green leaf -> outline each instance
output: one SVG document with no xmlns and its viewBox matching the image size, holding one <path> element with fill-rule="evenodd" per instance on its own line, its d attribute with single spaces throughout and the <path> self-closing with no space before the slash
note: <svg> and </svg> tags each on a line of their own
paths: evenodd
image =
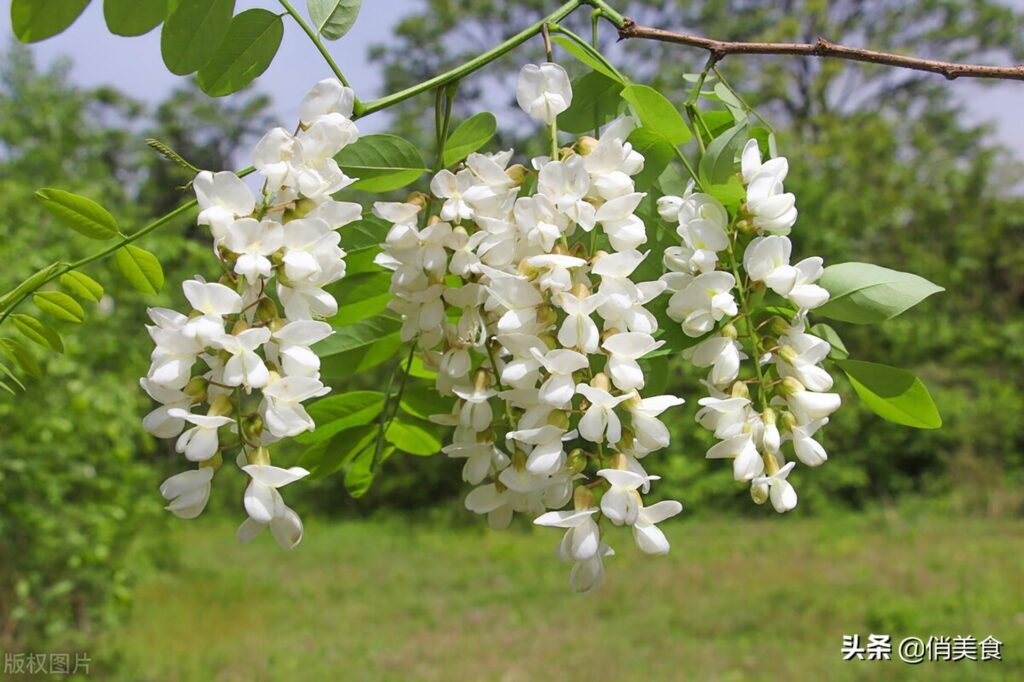
<svg viewBox="0 0 1024 682">
<path fill-rule="evenodd" d="M 851 262 L 833 265 L 826 268 L 817 283 L 830 292 L 830 300 L 823 306 L 816 309 L 814 313 L 833 319 L 858 324 L 870 324 L 884 321 L 897 316 L 926 298 L 945 289 L 919 276 L 865 263 Z"/>
<path fill-rule="evenodd" d="M 634 182 L 638 191 L 648 191 L 658 180 L 676 154 L 675 147 L 663 136 L 647 128 L 636 128 L 630 133 L 628 140 L 636 151 L 644 156 L 644 166 L 642 171 L 634 177 Z"/>
<path fill-rule="evenodd" d="M 34 357 L 26 347 L 14 339 L 10 338 L 2 338 L 0 341 L 0 348 L 9 359 L 20 367 L 29 375 L 37 379 L 41 378 L 42 373 L 39 365 Z"/>
<path fill-rule="evenodd" d="M 558 129 L 575 134 L 581 134 L 591 131 L 616 117 L 619 111 L 619 97 L 624 85 L 620 82 L 598 71 L 591 71 L 574 80 L 572 86 L 573 97 L 570 107 L 559 115 L 557 121 Z"/>
<path fill-rule="evenodd" d="M 332 327 L 343 327 L 383 313 L 392 297 L 389 291 L 392 274 L 385 272 L 358 274 L 350 277 L 346 277 L 327 289 L 339 302 L 339 309 L 337 314 L 328 320 Z"/>
<path fill-rule="evenodd" d="M 922 429 L 934 429 L 942 426 L 942 420 L 937 408 L 923 382 L 911 372 L 905 370 L 874 363 L 847 359 L 834 361 L 848 376 L 856 392 L 867 407 L 886 420 L 899 424 Z"/>
<path fill-rule="evenodd" d="M 283 34 L 283 22 L 280 16 L 263 9 L 250 9 L 239 14 L 233 18 L 227 33 L 213 57 L 198 71 L 197 81 L 204 93 L 215 97 L 224 96 L 242 90 L 267 69 L 277 53 Z"/>
<path fill-rule="evenodd" d="M 393 317 L 379 315 L 336 330 L 334 334 L 318 344 L 317 351 L 321 358 L 327 357 L 371 344 L 380 339 L 397 332 L 401 326 L 401 322 Z"/>
<path fill-rule="evenodd" d="M 95 302 L 99 302 L 104 293 L 103 287 L 92 278 L 79 271 L 70 271 L 61 275 L 58 281 L 63 286 L 81 299 Z"/>
<path fill-rule="evenodd" d="M 301 457 L 299 464 L 311 472 L 309 479 L 315 480 L 329 475 L 337 471 L 375 443 L 379 425 L 374 424 L 354 427 L 336 434 L 333 438 L 317 442 L 305 451 Z"/>
<path fill-rule="evenodd" d="M 736 155 L 747 139 L 747 126 L 742 124 L 733 127 L 724 132 L 709 144 L 699 163 L 698 172 L 702 186 L 708 186 L 725 184 L 734 173 Z"/>
<path fill-rule="evenodd" d="M 118 223 L 109 212 L 91 199 L 58 189 L 44 188 L 35 192 L 36 197 L 46 209 L 58 218 L 61 222 L 87 237 L 99 240 L 111 239 L 119 234 Z"/>
<path fill-rule="evenodd" d="M 479 112 L 462 122 L 447 139 L 444 152 L 443 165 L 449 167 L 464 159 L 470 154 L 477 151 L 489 142 L 496 132 L 497 124 L 495 116 L 489 112 Z"/>
<path fill-rule="evenodd" d="M 307 8 L 315 30 L 327 40 L 337 40 L 344 36 L 351 28 L 355 22 L 361 7 L 361 0 L 307 0 Z"/>
<path fill-rule="evenodd" d="M 376 459 L 376 447 L 372 445 L 358 455 L 346 471 L 344 478 L 344 484 L 350 495 L 354 498 L 360 498 L 369 490 L 375 478 L 374 460 Z M 378 463 L 383 463 L 394 452 L 395 448 L 391 446 L 383 446 Z"/>
<path fill-rule="evenodd" d="M 359 220 L 344 226 L 338 231 L 341 237 L 340 246 L 349 252 L 368 247 L 376 247 L 385 241 L 387 233 L 391 228 L 391 224 L 371 214 L 366 214 Z M 378 267 L 377 272 L 384 271 Z"/>
<path fill-rule="evenodd" d="M 730 175 L 724 184 L 715 184 L 705 187 L 706 193 L 714 197 L 730 211 L 735 212 L 746 197 L 746 191 L 741 181 L 734 175 Z"/>
<path fill-rule="evenodd" d="M 34 43 L 61 33 L 73 23 L 89 3 L 89 0 L 12 0 L 10 12 L 12 29 L 17 39 L 24 43 Z"/>
<path fill-rule="evenodd" d="M 61 320 L 77 323 L 83 322 L 85 314 L 83 309 L 77 301 L 65 293 L 57 291 L 44 291 L 33 295 L 33 301 L 40 309 L 54 317 Z"/>
<path fill-rule="evenodd" d="M 565 36 L 558 35 L 551 38 L 552 42 L 563 48 L 579 61 L 594 70 L 613 80 L 617 81 L 625 85 L 628 81 L 607 66 L 600 58 L 593 48 L 588 45 L 579 43 Z"/>
<path fill-rule="evenodd" d="M 361 137 L 354 143 L 344 148 L 336 158 L 343 171 L 351 177 L 359 179 L 348 188 L 372 192 L 386 192 L 401 188 L 415 181 L 427 170 L 419 151 L 413 144 L 402 138 L 387 134 L 375 134 Z"/>
<path fill-rule="evenodd" d="M 10 318 L 18 331 L 31 341 L 47 348 L 63 353 L 64 347 L 61 339 L 58 333 L 50 327 L 37 319 L 25 314 L 13 314 Z"/>
<path fill-rule="evenodd" d="M 370 369 L 395 358 L 401 347 L 402 343 L 399 333 L 395 332 L 366 345 L 361 346 L 331 356 L 323 359 L 321 370 L 325 383 L 333 384 Z"/>
<path fill-rule="evenodd" d="M 426 456 L 434 455 L 441 451 L 442 443 L 431 424 L 423 423 L 417 423 L 398 415 L 390 424 L 385 434 L 385 439 L 399 450 L 413 455 Z"/>
<path fill-rule="evenodd" d="M 341 168 L 349 175 L 358 179 L 349 188 L 369 192 L 386 192 L 401 188 L 415 181 L 428 170 L 418 149 L 405 139 L 389 134 L 377 134 L 360 137 L 357 142 L 344 148 L 336 158 Z"/>
<path fill-rule="evenodd" d="M 384 393 L 377 391 L 351 391 L 343 394 L 327 397 L 310 404 L 307 410 L 317 426 L 313 432 L 305 432 L 296 437 L 297 442 L 311 444 L 325 440 L 344 430 L 370 423 L 377 418 L 383 408 L 385 401 Z"/>
<path fill-rule="evenodd" d="M 0 372 L 8 377 L 20 390 L 25 391 L 25 385 L 13 371 L 4 364 L 0 362 Z M 3 388 L 14 395 L 14 391 L 4 384 L 3 383 Z"/>
<path fill-rule="evenodd" d="M 0 311 L 7 310 L 17 300 L 27 292 L 36 289 L 48 280 L 56 271 L 62 267 L 61 262 L 55 262 L 41 269 L 10 291 L 5 294 L 0 299 Z"/>
<path fill-rule="evenodd" d="M 833 347 L 828 356 L 837 360 L 846 359 L 850 354 L 835 329 L 824 323 L 819 323 L 812 326 L 808 331 L 812 334 L 827 341 Z"/>
<path fill-rule="evenodd" d="M 129 244 L 115 252 L 115 259 L 119 269 L 133 287 L 140 292 L 148 294 L 156 294 L 162 289 L 164 282 L 164 277 L 161 265 L 155 255 L 143 249 Z"/>
<path fill-rule="evenodd" d="M 0 389 L 6 391 L 12 395 L 16 395 L 18 394 L 5 383 L 4 382 L 0 382 Z"/>
<path fill-rule="evenodd" d="M 427 420 L 433 415 L 451 413 L 454 402 L 454 397 L 441 395 L 433 385 L 421 386 L 423 387 L 408 388 L 403 392 L 399 407 L 405 412 L 420 419 Z"/>
<path fill-rule="evenodd" d="M 234 0 L 177 0 L 177 5 L 168 16 L 161 33 L 161 52 L 165 65 L 175 75 L 187 75 L 198 71 L 212 59 L 226 35 L 232 22 Z"/>
<path fill-rule="evenodd" d="M 103 8 L 105 20 L 108 28 L 114 34 L 124 36 L 136 36 L 145 34 L 163 22 L 167 14 L 168 6 L 167 0 L 104 0 Z"/>
<path fill-rule="evenodd" d="M 645 85 L 629 85 L 622 90 L 621 97 L 631 104 L 637 115 L 643 127 L 659 134 L 674 145 L 682 144 L 690 140 L 692 135 L 681 115 L 674 105 L 659 92 L 653 88 Z"/>
</svg>

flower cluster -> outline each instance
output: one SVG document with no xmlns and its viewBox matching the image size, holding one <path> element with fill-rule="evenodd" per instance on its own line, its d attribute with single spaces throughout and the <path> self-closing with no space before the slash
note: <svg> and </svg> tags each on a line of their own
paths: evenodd
<svg viewBox="0 0 1024 682">
<path fill-rule="evenodd" d="M 796 457 L 807 466 L 818 466 L 827 459 L 826 450 L 813 438 L 840 404 L 839 394 L 829 393 L 833 378 L 819 365 L 831 351 L 830 343 L 807 332 L 807 314 L 828 301 L 828 291 L 814 283 L 823 272 L 822 259 L 815 256 L 790 265 L 792 245 L 787 236 L 798 217 L 793 194 L 783 191 L 789 163 L 781 156 L 763 162 L 757 140 L 749 140 L 741 154 L 741 176 L 747 199 L 733 217 L 715 197 L 694 191 L 692 182 L 682 197 L 666 196 L 659 199 L 659 214 L 667 221 L 675 223 L 683 244 L 665 250 L 664 263 L 668 271 L 662 278 L 672 293 L 667 312 L 688 336 L 702 340 L 684 353 L 697 367 L 710 369 L 705 383 L 711 395 L 701 399 L 697 420 L 720 440 L 706 453 L 708 458 L 732 458 L 735 480 L 751 482 L 751 496 L 759 505 L 770 499 L 777 512 L 789 511 L 797 505 L 797 492 L 787 478 L 796 462 L 787 463 L 780 447 L 784 441 L 792 441 Z M 778 298 L 777 309 L 789 311 L 783 316 L 760 312 L 768 295 Z M 750 359 L 754 377 L 740 380 L 742 361 Z M 757 405 L 752 400 L 749 385 L 755 385 Z"/>
<path fill-rule="evenodd" d="M 301 101 L 301 122 L 295 134 L 278 127 L 266 134 L 254 149 L 254 165 L 264 178 L 259 198 L 232 172 L 199 172 L 193 183 L 201 211 L 197 223 L 209 227 L 224 272 L 217 283 L 197 277 L 182 284 L 191 309 L 188 315 L 161 308 L 148 311 L 153 324 L 147 328 L 155 344 L 150 369 L 140 384 L 160 406 L 145 417 L 144 427 L 159 438 L 177 438 L 176 450 L 197 467 L 170 477 L 160 488 L 170 511 L 180 518 L 196 518 L 206 506 L 214 474 L 223 463 L 223 454 L 237 449 L 237 465 L 250 477 L 243 501 L 248 516 L 238 530 L 238 539 L 247 542 L 267 526 L 281 547 L 291 548 L 301 540 L 303 528 L 298 515 L 285 504 L 278 489 L 309 474 L 300 467 L 282 468 L 271 465 L 268 445 L 315 427 L 302 402 L 330 391 L 319 380 L 320 360 L 310 346 L 332 334 L 331 326 L 320 319 L 337 313 L 337 303 L 325 287 L 345 276 L 345 260 L 337 229 L 361 217 L 360 205 L 335 201 L 330 195 L 354 181 L 344 174 L 333 158 L 341 149 L 359 137 L 352 119 L 353 92 L 333 79 L 319 82 Z"/>
<path fill-rule="evenodd" d="M 405 203 L 377 203 L 375 214 L 392 224 L 377 263 L 393 271 L 391 308 L 403 318 L 402 339 L 415 342 L 426 366 L 437 370 L 437 391 L 455 399 L 452 412 L 433 419 L 454 428 L 452 442 L 443 449 L 449 457 L 464 459 L 463 479 L 475 486 L 464 502 L 469 510 L 486 515 L 493 528 L 507 527 L 516 512 L 531 515 L 537 524 L 567 529 L 558 554 L 573 564 L 570 583 L 581 592 L 601 582 L 604 557 L 613 552 L 602 539 L 600 520 L 631 526 L 640 550 L 654 555 L 667 552 L 670 544 L 655 524 L 681 511 L 679 502 L 643 503 L 652 481 L 640 460 L 669 444 L 669 431 L 658 415 L 683 400 L 671 395 L 641 397 L 646 381 L 640 360 L 663 344 L 653 338 L 658 324 L 645 305 L 666 289 L 663 281 L 634 282 L 634 273 L 648 255 L 638 250 L 647 240 L 645 222 L 635 213 L 645 195 L 636 191 L 632 177 L 643 169 L 644 159 L 626 140 L 635 123 L 625 116 L 609 124 L 598 139 L 583 137 L 574 145 L 532 160 L 532 170 L 511 163 L 512 151 L 471 155 L 457 169 L 438 171 L 431 183 L 432 196 L 415 195 Z M 516 93 L 524 111 L 551 126 L 573 96 L 564 70 L 553 63 L 523 68 Z M 573 511 L 557 511 L 573 501 Z"/>
</svg>

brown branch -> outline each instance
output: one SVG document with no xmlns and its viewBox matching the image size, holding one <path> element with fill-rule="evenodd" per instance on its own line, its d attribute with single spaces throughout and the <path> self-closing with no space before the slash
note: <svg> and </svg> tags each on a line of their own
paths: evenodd
<svg viewBox="0 0 1024 682">
<path fill-rule="evenodd" d="M 820 36 L 815 43 L 782 43 L 722 41 L 655 28 L 639 26 L 631 19 L 625 19 L 623 25 L 618 27 L 619 39 L 649 39 L 701 48 L 707 51 L 718 61 L 731 54 L 751 54 L 796 55 L 850 60 L 930 72 L 940 74 L 951 80 L 958 78 L 978 78 L 1024 80 L 1024 65 L 1005 67 L 963 64 L 906 56 L 835 44 Z"/>
</svg>

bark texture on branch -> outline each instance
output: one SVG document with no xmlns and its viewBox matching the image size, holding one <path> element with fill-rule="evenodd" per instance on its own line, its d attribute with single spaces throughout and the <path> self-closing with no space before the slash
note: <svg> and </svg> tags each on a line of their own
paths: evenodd
<svg viewBox="0 0 1024 682">
<path fill-rule="evenodd" d="M 618 29 L 619 39 L 648 39 L 700 48 L 709 52 L 716 61 L 733 54 L 797 55 L 815 57 L 843 59 L 937 73 L 951 80 L 959 78 L 976 78 L 1024 80 L 1024 65 L 1006 67 L 964 64 L 919 58 L 836 44 L 822 37 L 813 43 L 784 43 L 724 41 L 637 25 L 633 20 L 627 18 Z"/>
</svg>

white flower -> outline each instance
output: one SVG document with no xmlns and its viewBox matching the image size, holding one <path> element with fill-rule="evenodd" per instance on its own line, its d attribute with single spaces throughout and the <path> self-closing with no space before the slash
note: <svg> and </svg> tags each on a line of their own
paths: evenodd
<svg viewBox="0 0 1024 682">
<path fill-rule="evenodd" d="M 202 315 L 190 319 L 182 328 L 182 333 L 195 338 L 209 346 L 213 340 L 224 333 L 224 325 L 223 316 L 241 312 L 243 305 L 242 297 L 230 288 L 218 283 L 208 283 L 198 279 L 184 281 L 182 287 L 185 295 L 192 307 Z"/>
<path fill-rule="evenodd" d="M 218 437 L 218 429 L 235 421 L 229 416 L 194 415 L 181 408 L 173 408 L 167 411 L 170 417 L 187 421 L 195 426 L 181 433 L 176 444 L 176 451 L 185 455 L 188 460 L 196 462 L 204 461 L 212 457 L 217 451 L 219 446 Z"/>
<path fill-rule="evenodd" d="M 269 371 L 256 350 L 269 341 L 271 336 L 270 330 L 264 327 L 249 328 L 236 335 L 225 334 L 213 340 L 215 345 L 231 354 L 224 367 L 222 383 L 231 386 L 245 386 L 251 388 L 261 388 L 267 384 L 270 378 Z"/>
<path fill-rule="evenodd" d="M 561 345 L 568 348 L 576 348 L 585 353 L 597 353 L 600 334 L 596 324 L 591 316 L 604 301 L 604 297 L 600 294 L 593 294 L 585 295 L 582 299 L 571 293 L 561 292 L 556 300 L 565 313 L 566 317 L 559 330 L 557 338 Z"/>
<path fill-rule="evenodd" d="M 642 502 L 637 489 L 652 480 L 659 480 L 657 476 L 643 476 L 631 471 L 616 469 L 601 469 L 596 473 L 608 482 L 610 487 L 603 495 L 601 499 L 601 511 L 614 525 L 634 525 L 637 521 Z"/>
<path fill-rule="evenodd" d="M 817 393 L 806 390 L 799 381 L 787 377 L 783 382 L 783 391 L 789 407 L 800 423 L 805 423 L 826 418 L 841 406 L 841 397 L 835 393 Z"/>
<path fill-rule="evenodd" d="M 335 333 L 327 322 L 308 320 L 294 320 L 273 333 L 272 338 L 278 343 L 278 356 L 283 370 L 287 375 L 296 376 L 319 377 L 320 359 L 309 347 Z"/>
<path fill-rule="evenodd" d="M 438 172 L 431 181 L 430 188 L 434 196 L 445 199 L 440 212 L 441 221 L 450 222 L 459 222 L 463 220 L 473 220 L 473 208 L 464 200 L 463 195 L 473 186 L 474 178 L 470 170 L 462 170 L 457 175 L 445 169 Z"/>
<path fill-rule="evenodd" d="M 238 541 L 245 543 L 251 541 L 263 528 L 269 526 L 272 534 L 279 545 L 285 549 L 291 549 L 301 541 L 303 533 L 303 525 L 297 513 L 285 504 L 277 489 L 309 475 L 308 471 L 300 467 L 293 467 L 286 469 L 269 465 L 246 465 L 241 468 L 250 476 L 251 480 L 244 494 L 244 505 L 249 517 L 240 526 L 237 532 Z"/>
<path fill-rule="evenodd" d="M 478 514 L 487 514 L 489 525 L 496 530 L 507 528 L 511 522 L 514 511 L 512 507 L 512 490 L 505 488 L 499 491 L 494 483 L 489 483 L 477 487 L 468 494 L 464 503 L 467 509 Z"/>
<path fill-rule="evenodd" d="M 552 425 L 545 425 L 538 428 L 526 429 L 508 432 L 507 437 L 520 443 L 532 446 L 526 465 L 526 470 L 532 474 L 541 475 L 554 475 L 565 464 L 565 455 L 562 442 L 576 437 L 576 431 L 566 433 L 565 429 Z"/>
<path fill-rule="evenodd" d="M 613 396 L 606 390 L 581 383 L 576 386 L 577 392 L 581 394 L 591 403 L 578 424 L 579 435 L 590 442 L 603 442 L 606 436 L 609 443 L 617 443 L 621 438 L 621 421 L 613 409 L 629 398 L 632 394 L 625 394 L 618 396 Z"/>
<path fill-rule="evenodd" d="M 196 194 L 200 209 L 197 224 L 209 226 L 215 238 L 222 237 L 226 229 L 238 218 L 251 214 L 255 208 L 255 198 L 243 180 L 230 171 L 223 171 L 215 173 L 208 171 L 200 171 L 193 180 L 193 188 Z"/>
<path fill-rule="evenodd" d="M 470 428 L 479 433 L 489 428 L 493 418 L 493 411 L 488 400 L 497 393 L 494 389 L 487 387 L 476 387 L 468 389 L 456 387 L 452 391 L 464 401 L 460 411 L 460 424 Z"/>
<path fill-rule="evenodd" d="M 799 262 L 794 266 L 796 273 L 794 284 L 787 297 L 802 309 L 807 310 L 819 307 L 828 301 L 830 294 L 825 288 L 813 283 L 818 280 L 823 273 L 823 260 L 819 257 L 809 257 Z"/>
<path fill-rule="evenodd" d="M 565 406 L 575 394 L 575 383 L 573 379 L 573 373 L 589 366 L 589 361 L 585 356 L 575 351 L 564 349 L 549 350 L 545 355 L 535 348 L 531 348 L 532 355 L 545 369 L 550 375 L 539 388 L 539 400 L 557 408 Z"/>
<path fill-rule="evenodd" d="M 316 118 L 332 113 L 336 113 L 346 118 L 351 118 L 353 113 L 354 99 L 353 89 L 343 86 L 337 79 L 329 78 L 320 81 L 304 96 L 300 104 L 300 119 L 303 124 L 310 125 Z"/>
<path fill-rule="evenodd" d="M 644 384 L 644 373 L 636 360 L 664 345 L 665 341 L 657 341 L 649 334 L 638 332 L 625 332 L 612 335 L 605 340 L 602 346 L 610 355 L 607 365 L 607 370 L 615 386 L 622 391 L 628 391 L 642 388 Z"/>
<path fill-rule="evenodd" d="M 639 549 L 646 554 L 653 555 L 659 555 L 668 553 L 670 546 L 668 541 L 663 532 L 655 524 L 678 514 L 682 511 L 682 505 L 678 501 L 665 500 L 648 507 L 641 506 L 633 524 L 633 535 Z"/>
<path fill-rule="evenodd" d="M 285 232 L 279 223 L 269 220 L 258 221 L 251 218 L 243 218 L 231 224 L 224 235 L 224 243 L 227 248 L 238 255 L 234 269 L 236 273 L 246 278 L 249 284 L 255 284 L 260 277 L 269 278 L 272 272 L 272 265 L 269 256 L 282 247 Z"/>
<path fill-rule="evenodd" d="M 698 275 L 683 289 L 673 294 L 669 302 L 667 311 L 670 318 L 681 323 L 684 333 L 692 337 L 698 337 L 711 330 L 716 322 L 727 316 L 737 315 L 738 309 L 731 292 L 736 283 L 731 273 L 716 271 Z"/>
<path fill-rule="evenodd" d="M 636 438 L 645 449 L 654 450 L 666 447 L 670 441 L 670 436 L 667 426 L 656 418 L 669 408 L 684 404 L 684 399 L 671 395 L 660 395 L 625 402 L 625 406 L 632 416 L 633 428 Z"/>
<path fill-rule="evenodd" d="M 462 474 L 463 480 L 473 485 L 479 485 L 493 468 L 498 471 L 509 464 L 509 458 L 495 446 L 494 442 L 476 442 L 464 443 L 456 442 L 442 448 L 443 452 L 452 458 L 462 458 L 466 459 Z"/>
<path fill-rule="evenodd" d="M 712 368 L 709 378 L 710 382 L 716 386 L 725 386 L 731 384 L 738 376 L 741 360 L 748 358 L 739 343 L 734 339 L 724 336 L 712 336 L 699 344 L 683 351 L 683 357 L 699 368 Z"/>
<path fill-rule="evenodd" d="M 143 426 L 146 431 L 158 438 L 170 438 L 178 436 L 184 427 L 184 420 L 178 417 L 172 417 L 168 414 L 169 410 L 176 408 L 187 410 L 193 401 L 192 397 L 180 390 L 162 385 L 148 378 L 140 378 L 140 385 L 154 401 L 160 402 L 161 406 L 147 414 L 143 421 Z"/>
<path fill-rule="evenodd" d="M 804 333 L 802 324 L 792 326 L 784 335 L 779 337 L 780 349 L 772 356 L 781 377 L 792 377 L 800 381 L 804 386 L 813 391 L 828 391 L 833 385 L 833 379 L 827 371 L 817 365 L 825 359 L 831 350 L 831 345 L 826 341 L 816 336 Z"/>
<path fill-rule="evenodd" d="M 525 65 L 519 72 L 516 89 L 516 95 L 519 106 L 529 115 L 550 125 L 554 123 L 558 114 L 569 108 L 572 100 L 572 91 L 569 78 L 564 68 L 555 63 L 545 63 L 539 66 L 532 64 Z"/>
<path fill-rule="evenodd" d="M 765 490 L 773 506 L 777 512 L 782 513 L 792 510 L 797 506 L 797 494 L 793 486 L 785 479 L 795 466 L 795 462 L 789 462 L 769 477 L 760 477 L 753 480 L 752 485 L 763 502 Z"/>
<path fill-rule="evenodd" d="M 827 418 L 809 422 L 801 425 L 794 425 L 787 438 L 792 440 L 797 458 L 806 465 L 812 467 L 821 466 L 828 458 L 827 453 L 821 444 L 816 441 L 813 437 L 820 428 L 827 424 L 829 420 Z"/>
<path fill-rule="evenodd" d="M 315 424 L 301 404 L 304 400 L 324 395 L 331 390 L 317 379 L 300 376 L 288 376 L 271 381 L 263 390 L 265 401 L 265 410 L 264 415 L 266 426 L 272 434 L 280 438 L 293 436 L 304 431 L 315 429 Z"/>
<path fill-rule="evenodd" d="M 706 429 L 713 431 L 716 438 L 725 439 L 736 435 L 742 431 L 750 410 L 750 399 L 741 397 L 726 397 L 722 398 L 712 396 L 699 399 L 698 403 L 701 407 L 696 416 L 697 421 Z"/>
<path fill-rule="evenodd" d="M 728 438 L 713 446 L 708 450 L 706 457 L 710 459 L 721 458 L 733 458 L 734 474 L 735 480 L 740 481 L 751 480 L 761 475 L 764 470 L 764 463 L 755 446 L 752 435 L 748 433 L 743 433 Z"/>
<path fill-rule="evenodd" d="M 788 172 L 788 161 L 783 157 L 772 159 L 762 164 L 757 141 L 752 139 L 747 142 L 742 154 L 742 173 L 744 181 L 747 185 L 747 210 L 752 215 L 754 226 L 761 230 L 782 234 L 787 234 L 797 219 L 794 194 L 784 192 L 783 182 Z"/>
<path fill-rule="evenodd" d="M 582 561 L 595 556 L 598 552 L 600 544 L 600 535 L 598 527 L 592 516 L 599 510 L 592 508 L 573 511 L 554 511 L 545 513 L 534 520 L 534 524 L 543 526 L 563 528 L 567 529 L 559 548 L 559 555 L 563 560 Z"/>
<path fill-rule="evenodd" d="M 172 389 L 182 389 L 189 381 L 191 370 L 198 356 L 203 350 L 203 343 L 183 332 L 189 318 L 179 313 L 165 308 L 150 308 L 147 312 L 155 324 L 146 327 L 155 345 L 151 355 L 151 366 L 147 375 L 148 379 L 154 383 Z"/>
<path fill-rule="evenodd" d="M 569 580 L 570 588 L 576 592 L 587 592 L 600 586 L 603 581 L 604 571 L 603 558 L 614 555 L 614 551 L 609 546 L 602 542 L 599 546 L 598 551 L 591 557 L 582 561 L 576 561 L 571 570 Z"/>
<path fill-rule="evenodd" d="M 211 481 L 214 474 L 213 467 L 202 467 L 171 476 L 160 485 L 160 493 L 169 503 L 165 508 L 179 518 L 186 519 L 192 519 L 198 517 L 206 507 L 211 490 Z"/>
<path fill-rule="evenodd" d="M 644 193 L 630 193 L 609 200 L 598 209 L 596 215 L 596 221 L 601 224 L 613 248 L 619 251 L 624 251 L 634 249 L 647 241 L 646 229 L 643 222 L 634 212 L 645 195 Z"/>
<path fill-rule="evenodd" d="M 301 143 L 289 132 L 283 128 L 277 127 L 267 133 L 257 144 L 253 153 L 253 165 L 267 180 L 267 191 L 276 193 L 282 186 L 294 184 L 294 170 L 302 164 L 302 150 Z"/>
</svg>

